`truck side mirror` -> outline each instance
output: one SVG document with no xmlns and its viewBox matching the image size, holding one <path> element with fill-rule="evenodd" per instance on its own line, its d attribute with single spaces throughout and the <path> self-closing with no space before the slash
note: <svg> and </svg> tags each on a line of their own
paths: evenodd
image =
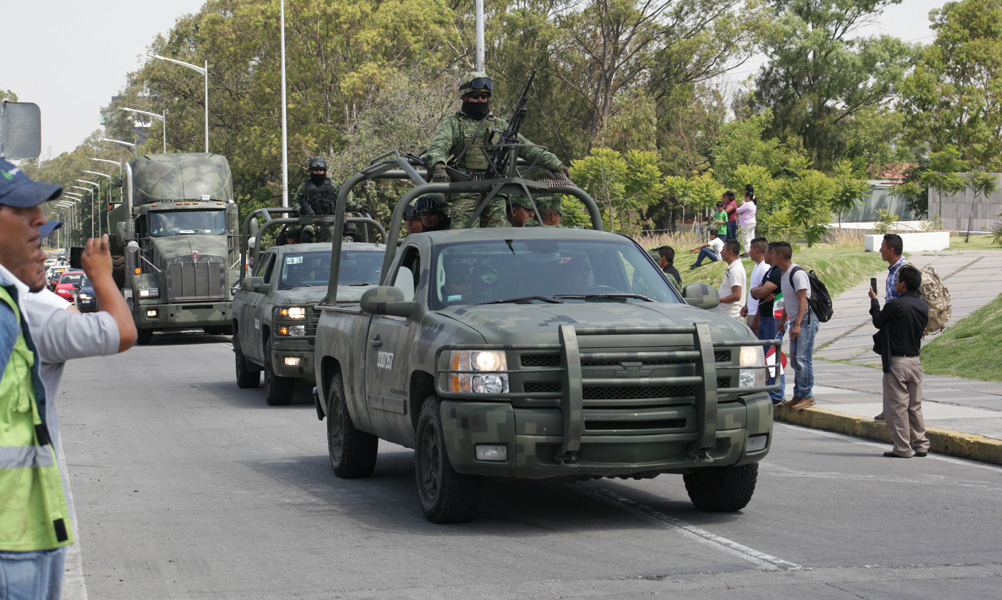
<svg viewBox="0 0 1002 600">
<path fill-rule="evenodd" d="M 719 304 L 719 295 L 717 289 L 706 283 L 691 283 L 684 286 L 682 294 L 687 304 L 700 308 L 709 310 L 716 308 Z"/>
<path fill-rule="evenodd" d="M 360 300 L 360 307 L 363 312 L 376 315 L 387 315 L 405 317 L 409 317 L 415 308 L 415 302 L 405 300 L 404 292 L 398 288 L 390 286 L 379 286 L 365 291 Z"/>
</svg>

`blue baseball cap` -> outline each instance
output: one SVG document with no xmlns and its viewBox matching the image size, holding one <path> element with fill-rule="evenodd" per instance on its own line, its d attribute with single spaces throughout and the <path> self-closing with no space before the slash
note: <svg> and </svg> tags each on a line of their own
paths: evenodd
<svg viewBox="0 0 1002 600">
<path fill-rule="evenodd" d="M 40 231 L 40 239 L 44 239 L 50 234 L 54 231 L 61 228 L 65 224 L 61 221 L 48 221 L 45 225 L 41 226 Z"/>
<path fill-rule="evenodd" d="M 47 201 L 53 200 L 59 197 L 63 190 L 60 186 L 33 181 L 16 166 L 5 160 L 0 159 L 0 204 L 20 208 L 31 208 Z"/>
</svg>

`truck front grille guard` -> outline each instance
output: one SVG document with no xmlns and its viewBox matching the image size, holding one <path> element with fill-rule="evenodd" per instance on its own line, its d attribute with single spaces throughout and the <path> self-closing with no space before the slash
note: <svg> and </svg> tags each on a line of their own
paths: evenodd
<svg viewBox="0 0 1002 600">
<path fill-rule="evenodd" d="M 511 392 L 504 394 L 475 396 L 484 400 L 551 396 L 558 398 L 562 416 L 563 441 L 558 459 L 567 464 L 576 463 L 584 430 L 584 388 L 614 388 L 627 382 L 622 378 L 584 378 L 582 364 L 635 361 L 692 364 L 695 370 L 693 375 L 643 378 L 650 385 L 681 386 L 694 391 L 697 423 L 697 437 L 688 450 L 694 459 L 709 460 L 708 453 L 715 445 L 718 397 L 722 394 L 749 394 L 779 389 L 778 377 L 773 385 L 741 387 L 720 387 L 720 382 L 732 380 L 722 376 L 743 370 L 771 370 L 774 366 L 740 366 L 739 361 L 731 361 L 731 352 L 721 352 L 721 348 L 738 348 L 744 346 L 779 346 L 780 340 L 746 340 L 713 342 L 708 324 L 696 323 L 691 326 L 663 327 L 585 327 L 562 325 L 559 329 L 559 345 L 534 346 L 506 345 L 470 345 L 442 347 L 438 350 L 436 362 L 440 367 L 435 389 L 442 398 L 469 399 L 468 394 L 450 392 L 448 381 L 452 373 L 469 373 L 449 369 L 447 355 L 444 363 L 441 355 L 454 350 L 504 350 L 561 353 L 564 368 L 551 364 L 552 359 L 544 359 L 539 366 L 546 370 L 559 368 L 562 372 L 559 389 L 527 393 Z M 629 336 L 692 335 L 692 350 L 640 351 L 603 351 L 591 352 L 581 349 L 579 338 L 610 335 Z M 514 368 L 504 373 L 519 373 Z M 738 362 L 738 364 L 720 364 L 725 362 Z"/>
</svg>

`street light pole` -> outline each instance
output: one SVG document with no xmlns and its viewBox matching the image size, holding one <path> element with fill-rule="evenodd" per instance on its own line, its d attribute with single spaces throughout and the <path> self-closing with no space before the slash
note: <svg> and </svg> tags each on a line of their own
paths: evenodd
<svg viewBox="0 0 1002 600">
<path fill-rule="evenodd" d="M 285 208 L 289 207 L 287 135 L 286 59 L 285 52 L 285 33 L 284 0 L 280 0 L 280 27 L 281 49 L 281 94 L 282 116 L 281 126 L 282 144 L 282 207 Z"/>
<path fill-rule="evenodd" d="M 120 140 L 113 139 L 109 138 L 102 138 L 101 141 L 111 142 L 126 146 L 132 149 L 134 154 L 138 155 L 138 148 L 137 144 Z"/>
<path fill-rule="evenodd" d="M 113 177 L 109 174 L 98 172 L 86 170 L 83 172 L 104 177 L 108 179 L 109 203 L 109 210 L 112 203 L 112 183 Z M 99 207 L 98 214 L 100 218 L 101 209 Z M 98 232 L 100 235 L 101 231 L 100 225 Z M 110 230 L 107 232 L 110 233 Z"/>
<path fill-rule="evenodd" d="M 113 160 L 100 158 L 90 157 L 89 160 L 112 164 L 118 166 L 120 174 L 120 181 L 122 181 L 122 173 L 123 163 Z M 124 191 L 124 181 L 123 186 L 120 192 L 120 201 L 123 197 Z"/>
<path fill-rule="evenodd" d="M 95 237 L 94 224 L 94 219 L 95 195 L 93 190 L 90 190 L 92 203 L 91 210 L 91 238 Z M 85 183 L 95 187 L 100 191 L 100 185 L 97 183 L 89 180 L 85 180 L 77 179 L 76 181 L 81 183 Z"/>
<path fill-rule="evenodd" d="M 163 125 L 163 153 L 166 154 L 166 108 L 162 116 L 155 113 L 131 108 L 122 107 L 118 107 L 119 110 L 122 110 L 146 115 L 155 119 L 161 120 Z"/>
<path fill-rule="evenodd" d="M 196 71 L 200 73 L 204 76 L 204 100 L 205 115 L 204 120 L 205 136 L 205 152 L 209 153 L 209 107 L 208 84 L 208 64 L 206 59 L 204 63 L 204 67 L 199 67 L 192 64 L 162 56 L 153 54 L 147 54 L 148 57 L 167 61 Z"/>
</svg>

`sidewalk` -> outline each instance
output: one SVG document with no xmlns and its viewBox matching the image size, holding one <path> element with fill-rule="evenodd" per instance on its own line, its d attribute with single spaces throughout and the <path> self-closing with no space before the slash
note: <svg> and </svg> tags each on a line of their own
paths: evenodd
<svg viewBox="0 0 1002 600">
<path fill-rule="evenodd" d="M 821 325 L 816 339 L 814 359 L 816 405 L 801 412 L 778 407 L 774 415 L 777 420 L 889 442 L 885 424 L 872 421 L 882 410 L 880 357 L 872 351 L 872 335 L 876 332 L 869 317 L 868 279 L 834 299 L 835 314 L 831 321 Z M 925 374 L 923 385 L 923 411 L 928 435 L 934 451 L 1002 465 L 1002 382 L 986 382 Z M 920 267 L 932 264 L 951 293 L 952 314 L 951 325 L 971 314 L 1002 293 L 1002 251 L 965 251 L 961 249 L 904 255 Z M 885 273 L 876 274 L 880 300 L 883 305 Z M 791 369 L 787 374 L 786 398 L 792 397 L 793 379 Z M 996 361 L 998 357 L 985 357 L 985 361 Z M 930 336 L 923 345 L 936 337 Z"/>
</svg>

